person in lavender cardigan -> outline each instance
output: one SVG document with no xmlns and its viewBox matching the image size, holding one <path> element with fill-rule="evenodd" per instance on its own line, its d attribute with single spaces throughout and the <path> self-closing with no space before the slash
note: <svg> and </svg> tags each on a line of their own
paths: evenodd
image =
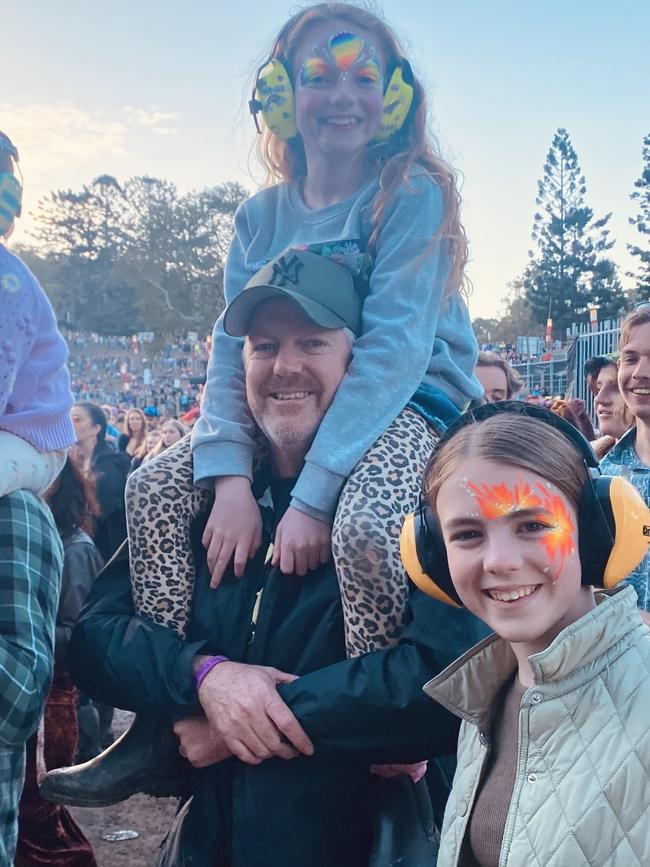
<svg viewBox="0 0 650 867">
<path fill-rule="evenodd" d="M 67 344 L 58 330 L 53 309 L 41 286 L 20 259 L 6 248 L 5 242 L 13 231 L 15 218 L 20 215 L 22 187 L 14 171 L 18 158 L 17 150 L 8 137 L 0 132 L 0 496 L 23 489 L 40 495 L 52 484 L 64 465 L 67 447 L 75 443 L 76 437 L 69 414 L 73 402 L 66 362 L 68 354 Z"/>
<path fill-rule="evenodd" d="M 25 777 L 25 743 L 36 730 L 51 682 L 55 633 L 55 617 L 59 598 L 63 560 L 62 545 L 50 511 L 38 496 L 50 486 L 64 465 L 67 448 L 76 440 L 69 412 L 72 402 L 69 375 L 66 367 L 67 345 L 57 329 L 54 312 L 39 283 L 19 259 L 5 248 L 4 241 L 12 234 L 15 218 L 20 215 L 22 187 L 14 172 L 19 153 L 7 136 L 0 132 L 0 612 L 0 852 L 0 865 L 13 864 L 18 827 L 18 805 Z"/>
</svg>

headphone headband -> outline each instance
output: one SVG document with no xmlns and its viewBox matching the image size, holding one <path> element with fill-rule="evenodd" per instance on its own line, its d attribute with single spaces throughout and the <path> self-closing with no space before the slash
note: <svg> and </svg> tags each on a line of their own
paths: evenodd
<svg viewBox="0 0 650 867">
<path fill-rule="evenodd" d="M 580 431 L 567 421 L 546 408 L 523 402 L 510 400 L 484 404 L 467 411 L 452 422 L 437 442 L 431 457 L 462 428 L 475 423 L 484 421 L 494 416 L 504 414 L 513 415 L 522 415 L 540 420 L 556 429 L 572 442 L 583 458 L 587 467 L 596 471 L 599 467 L 599 462 L 590 444 Z"/>
<path fill-rule="evenodd" d="M 279 48 L 287 32 L 303 13 L 299 12 L 285 24 L 276 38 L 270 54 L 262 65 L 257 69 L 248 106 L 258 134 L 262 132 L 258 118 L 259 112 L 263 115 L 267 127 L 276 135 L 286 140 L 294 138 L 297 134 L 293 77 L 288 62 L 279 52 Z M 387 69 L 380 128 L 370 144 L 383 144 L 402 128 L 409 114 L 414 96 L 414 77 L 409 61 L 400 57 Z"/>
</svg>

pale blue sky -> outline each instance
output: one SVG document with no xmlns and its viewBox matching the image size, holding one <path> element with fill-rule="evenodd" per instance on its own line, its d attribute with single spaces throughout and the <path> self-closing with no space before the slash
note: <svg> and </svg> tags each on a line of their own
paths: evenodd
<svg viewBox="0 0 650 867">
<path fill-rule="evenodd" d="M 406 53 L 430 90 L 433 123 L 446 155 L 463 173 L 464 216 L 471 243 L 472 315 L 491 315 L 499 310 L 509 282 L 521 272 L 527 260 L 537 183 L 555 128 L 567 126 L 588 182 L 588 201 L 598 214 L 612 210 L 612 235 L 618 239 L 612 255 L 625 271 L 632 265 L 623 242 L 637 239 L 626 221 L 633 211 L 629 195 L 640 172 L 642 139 L 650 132 L 648 38 L 650 31 L 650 4 L 644 0 L 555 0 L 440 3 L 436 0 L 385 0 L 383 11 L 405 42 Z M 86 0 L 27 0 L 2 6 L 4 84 L 0 97 L 0 125 L 20 147 L 26 184 L 26 210 L 33 208 L 39 196 L 53 188 L 77 187 L 104 172 L 123 178 L 144 173 L 169 178 L 183 191 L 233 179 L 255 190 L 246 165 L 254 128 L 242 106 L 252 70 L 295 5 L 275 0 L 186 0 L 185 8 L 169 0 L 113 0 L 105 4 Z"/>
</svg>

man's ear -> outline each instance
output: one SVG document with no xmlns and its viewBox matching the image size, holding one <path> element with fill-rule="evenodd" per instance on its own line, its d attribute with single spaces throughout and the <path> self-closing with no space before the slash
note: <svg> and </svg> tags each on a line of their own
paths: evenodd
<svg viewBox="0 0 650 867">
<path fill-rule="evenodd" d="M 351 362 L 353 357 L 353 353 L 356 337 L 354 333 L 351 329 L 347 327 L 343 327 L 343 332 L 345 336 L 349 354 L 348 353 L 347 367 Z"/>
<path fill-rule="evenodd" d="M 242 350 L 242 361 L 244 369 L 246 369 L 247 363 L 249 356 L 249 352 L 250 340 L 247 335 L 244 339 Z"/>
</svg>

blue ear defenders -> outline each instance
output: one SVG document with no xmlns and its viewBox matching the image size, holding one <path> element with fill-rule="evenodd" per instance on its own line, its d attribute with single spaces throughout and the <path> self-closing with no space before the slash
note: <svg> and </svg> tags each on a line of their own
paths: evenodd
<svg viewBox="0 0 650 867">
<path fill-rule="evenodd" d="M 0 176 L 0 235 L 4 235 L 10 228 L 15 218 L 20 216 L 21 212 L 23 187 L 13 173 L 3 172 Z M 17 168 L 19 163 L 18 150 L 4 133 L 0 132 L 0 152 L 6 153 L 15 161 Z"/>
<path fill-rule="evenodd" d="M 516 401 L 504 401 L 480 406 L 464 414 L 451 425 L 439 440 L 433 455 L 463 427 L 504 413 L 525 415 L 537 419 L 561 432 L 579 451 L 590 474 L 584 484 L 578 510 L 578 546 L 584 584 L 611 588 L 624 579 L 646 554 L 650 540 L 650 511 L 634 487 L 624 478 L 598 475 L 598 461 L 590 445 L 580 432 L 568 422 L 546 409 Z M 428 505 L 421 502 L 419 510 L 405 519 L 400 538 L 400 551 L 403 564 L 412 581 L 427 594 L 456 608 L 463 606 L 451 579 L 443 536 L 436 517 Z"/>
</svg>

